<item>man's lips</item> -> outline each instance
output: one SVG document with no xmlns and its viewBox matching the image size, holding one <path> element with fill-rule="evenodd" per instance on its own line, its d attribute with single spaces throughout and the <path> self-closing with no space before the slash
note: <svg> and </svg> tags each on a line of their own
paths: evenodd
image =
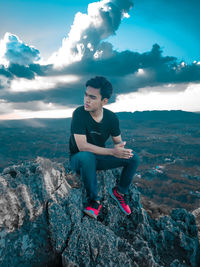
<svg viewBox="0 0 200 267">
<path fill-rule="evenodd" d="M 89 108 L 89 105 L 87 104 L 83 105 L 87 108 Z"/>
</svg>

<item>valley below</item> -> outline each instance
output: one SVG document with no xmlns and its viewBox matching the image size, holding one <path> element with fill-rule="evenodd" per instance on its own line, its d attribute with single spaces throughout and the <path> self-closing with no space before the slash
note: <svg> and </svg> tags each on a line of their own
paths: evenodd
<svg viewBox="0 0 200 267">
<path fill-rule="evenodd" d="M 200 114 L 180 111 L 151 111 L 153 112 L 117 113 L 120 120 L 121 136 L 126 143 L 126 147 L 132 149 L 140 156 L 140 165 L 134 178 L 134 183 L 138 188 L 141 193 L 141 199 L 143 205 L 151 217 L 158 217 L 164 214 L 169 214 L 172 208 L 183 208 L 192 212 L 200 207 Z M 68 142 L 70 134 L 70 118 L 66 119 L 36 119 L 17 121 L 0 121 L 0 173 L 6 167 L 28 161 L 33 160 L 38 157 L 43 157 L 51 159 L 53 161 L 65 164 L 69 157 L 69 151 Z M 111 140 L 108 140 L 107 145 L 109 147 L 113 146 Z"/>
</svg>

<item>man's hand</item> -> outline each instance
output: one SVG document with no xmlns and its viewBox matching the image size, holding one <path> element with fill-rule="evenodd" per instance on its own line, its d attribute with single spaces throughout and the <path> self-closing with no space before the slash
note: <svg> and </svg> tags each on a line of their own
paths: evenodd
<svg viewBox="0 0 200 267">
<path fill-rule="evenodd" d="M 126 145 L 126 141 L 122 141 L 124 142 L 117 143 L 113 146 L 115 147 L 120 146 L 120 147 L 124 147 Z"/>
<path fill-rule="evenodd" d="M 113 156 L 117 157 L 118 158 L 123 158 L 128 159 L 132 157 L 133 155 L 132 151 L 134 150 L 130 149 L 126 149 L 124 148 L 126 143 L 127 142 L 123 142 L 119 144 L 116 144 L 113 149 Z"/>
</svg>

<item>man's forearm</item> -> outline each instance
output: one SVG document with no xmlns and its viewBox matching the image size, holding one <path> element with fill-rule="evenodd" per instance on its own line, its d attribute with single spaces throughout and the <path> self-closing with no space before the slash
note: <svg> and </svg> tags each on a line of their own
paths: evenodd
<svg viewBox="0 0 200 267">
<path fill-rule="evenodd" d="M 79 150 L 82 151 L 87 151 L 91 152 L 95 154 L 104 155 L 113 155 L 113 149 L 111 148 L 106 148 L 94 145 L 87 142 L 88 143 L 86 143 L 82 146 L 81 147 Z"/>
</svg>

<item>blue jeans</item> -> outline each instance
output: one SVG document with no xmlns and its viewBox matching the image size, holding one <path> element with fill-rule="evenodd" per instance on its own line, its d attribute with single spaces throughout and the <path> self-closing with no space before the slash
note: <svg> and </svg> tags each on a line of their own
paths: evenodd
<svg viewBox="0 0 200 267">
<path fill-rule="evenodd" d="M 123 159 L 108 155 L 98 155 L 91 152 L 85 151 L 81 151 L 71 156 L 70 161 L 72 170 L 80 174 L 84 184 L 85 190 L 86 188 L 87 195 L 90 200 L 98 200 L 98 190 L 97 185 L 96 170 L 105 170 L 119 167 L 123 167 L 121 174 L 119 183 L 117 187 L 119 192 L 123 194 L 126 194 L 133 179 L 133 177 L 139 164 L 139 158 L 135 152 L 132 157 L 128 159 Z"/>
</svg>

